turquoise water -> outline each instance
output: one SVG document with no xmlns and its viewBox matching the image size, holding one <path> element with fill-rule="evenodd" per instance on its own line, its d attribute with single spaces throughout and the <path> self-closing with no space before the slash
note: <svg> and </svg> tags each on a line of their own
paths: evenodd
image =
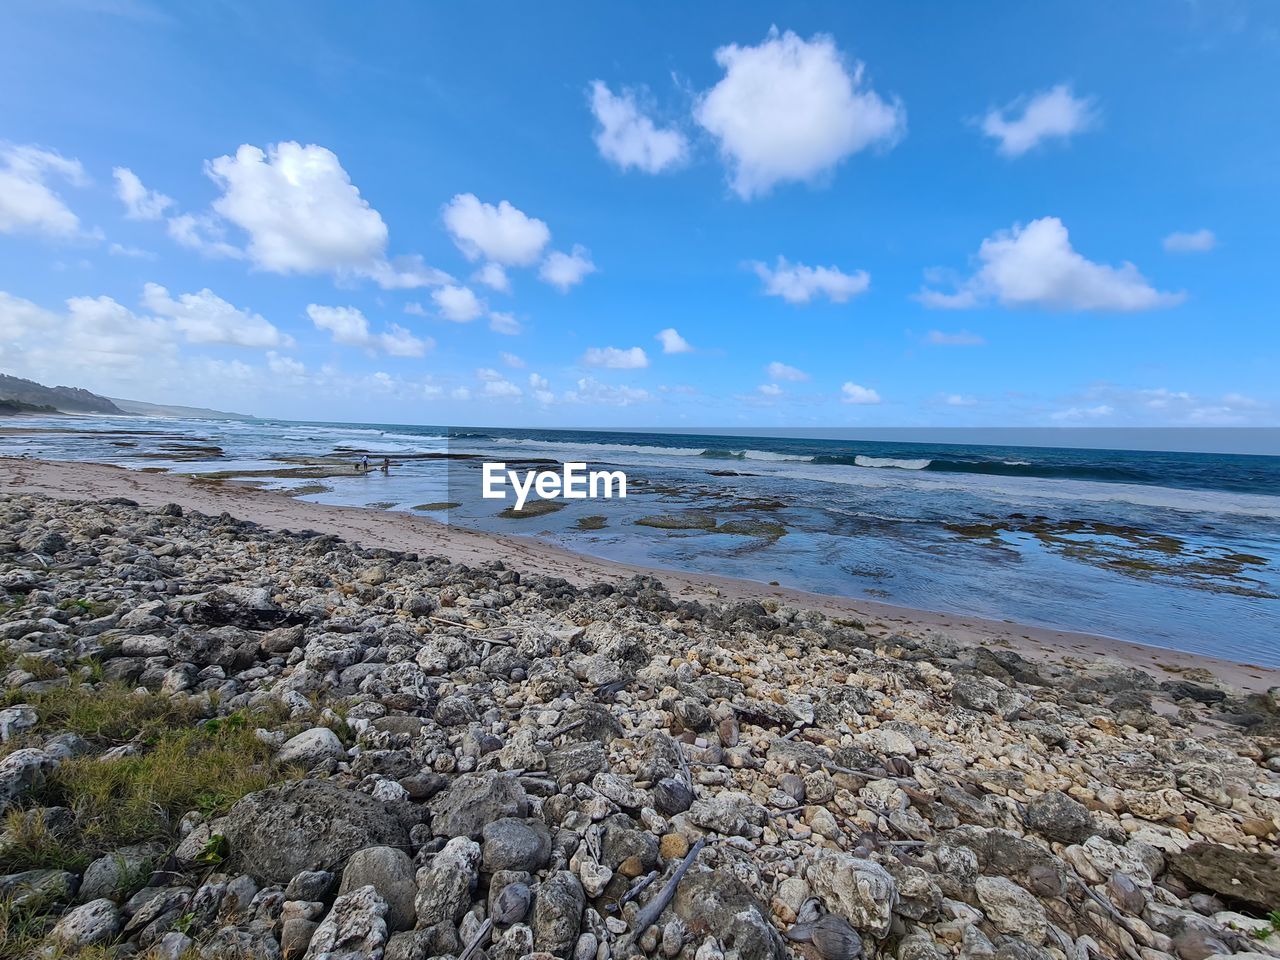
<svg viewBox="0 0 1280 960">
<path fill-rule="evenodd" d="M 83 432 L 0 436 L 0 453 L 113 462 L 182 472 L 279 467 L 278 457 L 323 456 L 393 458 L 391 473 L 341 474 L 319 480 L 265 479 L 263 485 L 284 488 L 319 482 L 326 488 L 304 499 L 408 511 L 422 504 L 453 501 L 460 507 L 426 515 L 470 527 L 535 536 L 593 555 L 675 569 L 713 573 L 917 607 L 1098 633 L 1142 643 L 1280 666 L 1280 457 L 995 445 L 621 432 L 545 431 L 259 421 L 248 423 L 103 418 L 74 421 Z M 627 500 L 574 501 L 553 514 L 515 519 L 498 516 L 507 503 L 480 499 L 480 460 L 438 460 L 443 453 L 505 461 L 514 467 L 569 460 L 625 468 L 630 482 Z M 191 461 L 183 445 L 217 445 L 222 456 Z M 599 530 L 579 527 L 588 515 L 605 518 Z"/>
</svg>

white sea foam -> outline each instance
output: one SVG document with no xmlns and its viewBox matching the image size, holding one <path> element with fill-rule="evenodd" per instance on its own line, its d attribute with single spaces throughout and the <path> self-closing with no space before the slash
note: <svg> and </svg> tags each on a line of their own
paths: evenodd
<svg viewBox="0 0 1280 960">
<path fill-rule="evenodd" d="M 922 470 L 926 468 L 933 462 L 929 459 L 903 459 L 870 457 L 860 455 L 855 457 L 855 464 L 862 467 L 877 468 L 895 468 L 909 470 Z"/>
</svg>

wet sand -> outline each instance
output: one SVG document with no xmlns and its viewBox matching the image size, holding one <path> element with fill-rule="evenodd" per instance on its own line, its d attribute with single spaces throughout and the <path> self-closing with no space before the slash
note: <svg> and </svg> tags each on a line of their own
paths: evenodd
<svg viewBox="0 0 1280 960">
<path fill-rule="evenodd" d="M 768 599 L 862 620 L 873 635 L 948 636 L 962 643 L 1011 649 L 1034 659 L 1086 664 L 1105 657 L 1143 668 L 1159 679 L 1212 679 L 1243 692 L 1259 692 L 1280 684 L 1280 670 L 1147 646 L 1094 635 L 896 606 L 869 600 L 818 594 L 745 580 L 644 567 L 585 556 L 532 538 L 475 531 L 408 514 L 301 502 L 285 494 L 234 482 L 205 483 L 180 475 L 144 473 L 104 464 L 0 457 L 0 490 L 74 500 L 126 497 L 148 507 L 173 502 L 208 514 L 228 513 L 271 529 L 311 530 L 336 535 L 362 545 L 440 555 L 471 566 L 498 558 L 516 568 L 560 576 L 576 584 L 625 579 L 641 573 L 660 577 L 677 599 Z"/>
</svg>

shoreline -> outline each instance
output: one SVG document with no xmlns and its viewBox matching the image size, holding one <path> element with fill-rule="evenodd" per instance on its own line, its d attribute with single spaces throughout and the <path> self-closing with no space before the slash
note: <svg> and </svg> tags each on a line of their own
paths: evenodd
<svg viewBox="0 0 1280 960">
<path fill-rule="evenodd" d="M 483 532 L 445 524 L 412 514 L 303 502 L 285 494 L 234 482 L 198 483 L 184 475 L 145 473 L 109 464 L 0 457 L 0 475 L 5 493 L 38 494 L 65 500 L 98 500 L 109 497 L 126 497 L 153 508 L 170 502 L 208 514 L 228 513 L 270 529 L 312 529 L 367 546 L 437 554 L 471 566 L 497 558 L 517 568 L 536 570 L 580 584 L 649 575 L 661 579 L 677 600 L 769 600 L 863 621 L 872 636 L 885 637 L 898 633 L 922 637 L 945 635 L 967 646 L 992 646 L 1012 650 L 1029 658 L 1071 666 L 1108 658 L 1144 669 L 1160 680 L 1199 677 L 1204 670 L 1217 682 L 1249 694 L 1280 686 L 1280 670 L 1085 633 L 898 606 L 878 601 L 816 593 L 756 581 L 622 563 L 575 552 L 526 536 Z"/>
</svg>

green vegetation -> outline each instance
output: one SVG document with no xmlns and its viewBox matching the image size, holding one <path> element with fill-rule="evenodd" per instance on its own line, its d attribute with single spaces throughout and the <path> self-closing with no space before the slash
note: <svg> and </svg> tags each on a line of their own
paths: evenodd
<svg viewBox="0 0 1280 960">
<path fill-rule="evenodd" d="M 537 517 L 557 512 L 567 506 L 563 500 L 540 499 L 526 502 L 521 510 L 517 510 L 513 507 L 509 507 L 500 512 L 498 516 L 505 519 L 521 519 Z"/>
<path fill-rule="evenodd" d="M 176 699 L 157 694 L 140 694 L 124 684 L 102 684 L 94 686 L 74 682 L 67 687 L 23 696 L 20 701 L 30 704 L 40 718 L 35 732 L 47 735 L 66 732 L 77 734 L 101 746 L 113 746 L 136 739 L 154 740 L 164 733 L 192 725 L 202 717 L 204 708 L 189 699 Z M 5 706 L 19 702 L 17 692 L 11 692 Z"/>
<path fill-rule="evenodd" d="M 607 524 L 607 518 L 599 515 L 592 515 L 579 518 L 575 523 L 575 527 L 579 530 L 586 531 L 592 531 L 604 528 Z"/>
<path fill-rule="evenodd" d="M 432 512 L 453 510 L 461 506 L 459 502 L 445 501 L 415 505 L 412 509 L 416 511 Z"/>
<path fill-rule="evenodd" d="M 309 496 L 328 492 L 332 489 L 324 484 L 314 483 L 300 485 L 289 490 L 288 494 L 294 497 Z"/>
<path fill-rule="evenodd" d="M 636 520 L 635 524 L 659 529 L 672 530 L 697 530 L 710 531 L 715 529 L 716 521 L 713 516 L 701 513 L 686 512 L 679 514 L 672 514 L 643 517 Z"/>
<path fill-rule="evenodd" d="M 682 513 L 643 517 L 634 522 L 639 525 L 668 530 L 694 530 L 743 536 L 769 541 L 776 541 L 787 533 L 786 526 L 776 522 L 746 518 L 734 519 L 719 523 L 711 512 L 687 511 Z"/>
</svg>

